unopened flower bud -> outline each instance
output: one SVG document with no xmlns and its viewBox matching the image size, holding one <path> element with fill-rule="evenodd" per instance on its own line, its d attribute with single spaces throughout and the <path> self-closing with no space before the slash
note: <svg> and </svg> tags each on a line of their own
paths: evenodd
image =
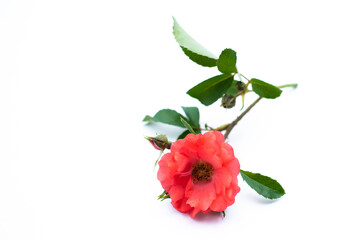
<svg viewBox="0 0 360 240">
<path fill-rule="evenodd" d="M 239 92 L 239 93 L 243 93 L 246 89 L 246 84 L 241 81 L 237 81 L 239 82 L 236 82 L 235 86 L 236 90 L 240 91 Z"/>
<path fill-rule="evenodd" d="M 235 106 L 236 102 L 236 97 L 234 95 L 226 94 L 222 97 L 222 102 L 221 106 L 225 108 L 231 108 Z"/>
<path fill-rule="evenodd" d="M 159 150 L 170 149 L 171 144 L 168 140 L 166 136 L 167 135 L 159 135 L 155 137 L 146 137 L 146 138 L 153 146 L 156 150 Z"/>
</svg>

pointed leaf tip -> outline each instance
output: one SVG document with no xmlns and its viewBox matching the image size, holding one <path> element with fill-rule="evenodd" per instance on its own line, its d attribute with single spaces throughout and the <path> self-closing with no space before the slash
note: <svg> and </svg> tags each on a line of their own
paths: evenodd
<svg viewBox="0 0 360 240">
<path fill-rule="evenodd" d="M 180 127 L 184 128 L 184 126 L 180 118 L 181 117 L 186 118 L 174 110 L 170 109 L 163 109 L 159 111 L 152 117 L 151 118 L 148 114 L 143 120 L 144 121 L 152 121 L 159 122 L 163 123 Z"/>
<path fill-rule="evenodd" d="M 179 24 L 175 18 L 176 17 L 172 17 L 173 19 L 173 35 L 185 54 L 187 56 L 193 61 L 198 64 L 203 66 L 212 67 L 216 66 L 217 59 L 216 56 L 209 51 L 205 48 L 188 34 Z"/>
<path fill-rule="evenodd" d="M 197 85 L 189 90 L 188 90 L 187 94 L 197 99 L 203 104 L 206 106 L 208 106 L 212 104 L 216 101 L 223 96 L 223 95 L 230 87 L 233 81 L 233 75 L 231 74 L 222 74 L 213 77 L 202 82 Z"/>
<path fill-rule="evenodd" d="M 285 191 L 279 183 L 275 180 L 269 177 L 262 175 L 258 173 L 253 173 L 248 171 L 240 170 L 240 173 L 244 181 L 253 189 L 259 194 L 266 198 L 272 199 L 276 199 L 282 197 L 285 193 Z"/>
<path fill-rule="evenodd" d="M 200 126 L 199 119 L 200 121 L 200 116 L 199 109 L 196 107 L 186 107 L 182 106 L 182 108 L 189 120 L 189 122 L 191 125 L 192 126 L 198 127 Z"/>
</svg>

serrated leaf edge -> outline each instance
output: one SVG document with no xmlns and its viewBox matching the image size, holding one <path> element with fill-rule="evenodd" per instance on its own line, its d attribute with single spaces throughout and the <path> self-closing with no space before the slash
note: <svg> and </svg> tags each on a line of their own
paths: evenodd
<svg viewBox="0 0 360 240">
<path fill-rule="evenodd" d="M 173 16 L 173 22 L 174 20 L 173 27 L 173 34 L 176 40 L 180 46 L 184 47 L 192 52 L 193 52 L 199 55 L 214 59 L 217 59 L 216 56 L 204 47 L 187 33 L 181 26 Z M 186 37 L 183 37 L 178 35 L 182 35 Z"/>
<path fill-rule="evenodd" d="M 206 56 L 201 55 L 186 48 L 182 46 L 180 46 L 184 53 L 189 59 L 198 64 L 205 67 L 213 67 L 217 66 L 217 59 L 208 57 Z M 200 61 L 196 60 L 198 59 L 192 58 L 192 56 L 188 53 L 190 53 L 197 56 L 203 59 Z"/>
</svg>

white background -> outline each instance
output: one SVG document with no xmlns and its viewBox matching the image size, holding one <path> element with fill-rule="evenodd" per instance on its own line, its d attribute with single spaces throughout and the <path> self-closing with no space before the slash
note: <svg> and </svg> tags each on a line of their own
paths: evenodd
<svg viewBox="0 0 360 240">
<path fill-rule="evenodd" d="M 359 135 L 360 39 L 359 26 L 360 18 L 357 1 L 255 1 L 152 1 L 10 0 L 0 0 L 0 240 L 31 239 L 149 239 L 224 239 L 231 236 L 240 239 L 321 239 L 332 237 L 339 239 L 359 239 Z M 286 89 L 279 99 L 261 101 L 239 124 L 230 135 L 229 142 L 233 147 L 243 169 L 268 175 L 278 180 L 288 193 L 278 201 L 265 200 L 254 192 L 239 178 L 241 192 L 237 195 L 235 204 L 227 209 L 225 220 L 218 214 L 201 215 L 194 219 L 173 209 L 169 201 L 159 202 L 155 197 L 163 191 L 152 168 L 158 153 L 144 140 L 144 136 L 165 132 L 172 141 L 183 130 L 162 125 L 145 126 L 141 121 L 146 114 L 152 115 L 162 108 L 170 108 L 181 111 L 181 106 L 198 106 L 201 111 L 201 123 L 215 127 L 233 120 L 239 113 L 239 107 L 229 110 L 219 109 L 219 102 L 207 108 L 185 94 L 188 89 L 217 73 L 216 69 L 203 68 L 188 60 L 172 37 L 172 16 L 175 16 L 184 29 L 217 56 L 224 48 L 232 48 L 238 52 L 238 68 L 246 77 L 255 77 L 276 85 L 295 82 L 300 85 L 296 90 Z M 256 98 L 249 95 L 246 100 L 247 105 Z"/>
</svg>

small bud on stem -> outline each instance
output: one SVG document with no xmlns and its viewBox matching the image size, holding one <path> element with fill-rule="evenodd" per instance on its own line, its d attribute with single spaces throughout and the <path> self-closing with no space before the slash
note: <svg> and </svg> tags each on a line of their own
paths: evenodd
<svg viewBox="0 0 360 240">
<path fill-rule="evenodd" d="M 240 91 L 239 92 L 239 94 L 243 94 L 247 88 L 246 84 L 240 81 L 238 82 L 236 82 L 235 86 L 236 90 Z"/>
<path fill-rule="evenodd" d="M 145 137 L 153 146 L 156 150 L 161 150 L 163 151 L 165 149 L 170 149 L 171 145 L 171 141 L 170 143 L 165 135 L 159 135 L 155 137 Z"/>
<path fill-rule="evenodd" d="M 222 102 L 221 106 L 225 108 L 229 109 L 234 107 L 236 103 L 236 96 L 228 94 L 225 94 L 222 98 Z"/>
</svg>

